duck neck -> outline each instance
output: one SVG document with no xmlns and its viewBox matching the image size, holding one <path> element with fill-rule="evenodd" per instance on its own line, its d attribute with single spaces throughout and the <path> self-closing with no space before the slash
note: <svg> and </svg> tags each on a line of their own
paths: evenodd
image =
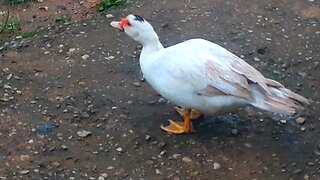
<svg viewBox="0 0 320 180">
<path fill-rule="evenodd" d="M 151 55 L 156 52 L 161 50 L 165 48 L 163 46 L 158 39 L 155 41 L 150 41 L 147 43 L 146 44 L 142 44 L 143 46 L 140 56 L 140 59 L 147 59 L 147 56 Z"/>
</svg>

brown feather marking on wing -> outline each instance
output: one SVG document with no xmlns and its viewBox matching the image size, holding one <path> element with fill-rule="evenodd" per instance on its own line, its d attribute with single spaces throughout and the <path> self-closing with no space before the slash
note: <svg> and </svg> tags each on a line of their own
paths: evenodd
<svg viewBox="0 0 320 180">
<path fill-rule="evenodd" d="M 226 86 L 232 86 L 237 91 L 228 91 L 224 89 L 219 89 L 219 87 L 214 87 L 225 93 L 231 95 L 247 99 L 252 99 L 252 93 L 250 90 L 249 85 L 247 80 L 244 76 L 233 71 L 231 71 L 225 72 L 215 66 L 218 66 L 212 63 L 214 62 L 207 61 L 205 68 L 206 66 L 205 72 L 209 78 L 218 78 L 226 84 Z M 214 85 L 215 84 L 211 85 L 214 86 Z"/>
</svg>

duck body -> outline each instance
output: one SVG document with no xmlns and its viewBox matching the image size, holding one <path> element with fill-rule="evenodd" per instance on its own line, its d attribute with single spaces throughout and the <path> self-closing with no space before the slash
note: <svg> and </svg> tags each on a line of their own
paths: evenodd
<svg viewBox="0 0 320 180">
<path fill-rule="evenodd" d="M 168 132 L 177 134 L 186 133 L 193 131 L 191 120 L 199 116 L 192 116 L 192 109 L 211 115 L 218 115 L 235 110 L 246 105 L 250 105 L 267 111 L 284 114 L 293 114 L 304 109 L 304 106 L 309 104 L 308 100 L 286 88 L 281 84 L 274 80 L 266 78 L 257 70 L 243 60 L 219 45 L 203 39 L 193 39 L 165 48 L 161 44 L 158 37 L 150 23 L 149 23 L 140 16 L 134 15 L 129 15 L 120 21 L 115 21 L 111 22 L 111 26 L 121 30 L 143 46 L 140 56 L 140 66 L 146 80 L 159 94 L 174 104 L 185 108 L 185 110 L 177 109 L 178 113 L 183 117 L 184 123 L 170 121 L 170 125 L 161 129 Z"/>
<path fill-rule="evenodd" d="M 160 49 L 150 52 L 146 49 L 142 49 L 140 60 L 140 66 L 146 80 L 157 92 L 172 103 L 182 107 L 196 109 L 206 114 L 215 115 L 222 114 L 237 109 L 250 103 L 250 101 L 241 97 L 231 96 L 224 93 L 209 94 L 201 93 L 204 90 L 213 82 L 205 73 L 206 65 L 207 61 L 217 63 L 223 71 L 231 71 L 227 66 L 231 63 L 229 59 L 223 59 L 226 52 L 229 52 L 222 47 L 209 41 L 201 39 L 192 39 L 166 48 Z"/>
</svg>

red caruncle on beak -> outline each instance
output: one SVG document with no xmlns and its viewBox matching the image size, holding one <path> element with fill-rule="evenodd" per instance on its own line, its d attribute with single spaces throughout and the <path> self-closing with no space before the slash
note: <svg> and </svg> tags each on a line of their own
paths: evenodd
<svg viewBox="0 0 320 180">
<path fill-rule="evenodd" d="M 129 20 L 125 18 L 123 18 L 122 17 L 121 22 L 122 27 L 129 26 Z"/>
</svg>

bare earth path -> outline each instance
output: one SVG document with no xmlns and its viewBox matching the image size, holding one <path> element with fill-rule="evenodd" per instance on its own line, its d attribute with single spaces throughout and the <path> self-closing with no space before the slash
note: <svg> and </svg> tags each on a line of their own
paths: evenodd
<svg viewBox="0 0 320 180">
<path fill-rule="evenodd" d="M 107 11 L 115 17 L 108 20 L 104 14 L 98 14 L 63 27 L 53 27 L 31 40 L 17 39 L 0 48 L 0 179 L 182 179 L 276 179 L 320 179 L 320 67 L 319 63 L 320 49 L 319 39 L 320 33 L 320 5 L 318 1 L 286 0 L 281 1 L 271 0 L 261 1 L 257 0 L 239 1 L 234 0 L 164 1 L 134 1 L 124 7 Z M 206 117 L 194 123 L 198 132 L 190 135 L 170 135 L 160 130 L 159 126 L 166 123 L 169 118 L 179 118 L 173 109 L 173 105 L 164 101 L 147 83 L 143 82 L 138 63 L 139 46 L 121 32 L 116 31 L 109 26 L 111 20 L 120 18 L 130 13 L 142 15 L 152 23 L 158 33 L 163 44 L 168 46 L 190 38 L 201 37 L 220 44 L 244 59 L 268 77 L 273 78 L 312 101 L 312 105 L 302 117 L 300 124 L 294 120 L 275 121 L 282 118 L 247 108 L 219 117 Z"/>
</svg>

